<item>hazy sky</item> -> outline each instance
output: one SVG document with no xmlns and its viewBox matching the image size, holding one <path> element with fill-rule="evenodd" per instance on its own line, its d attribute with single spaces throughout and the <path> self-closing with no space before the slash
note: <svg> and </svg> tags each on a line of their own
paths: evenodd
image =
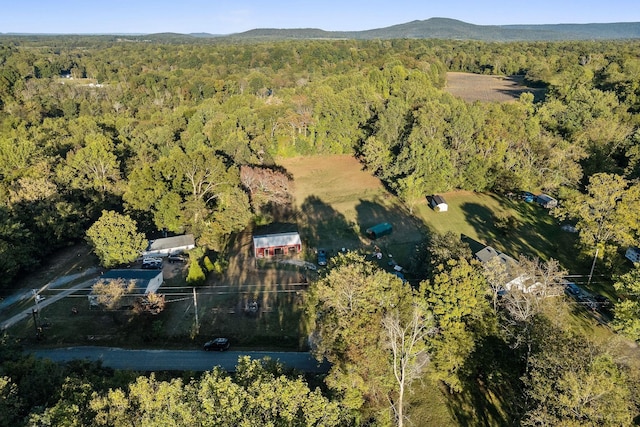
<svg viewBox="0 0 640 427">
<path fill-rule="evenodd" d="M 248 0 L 67 0 L 0 0 L 0 33 L 15 32 L 40 33 L 151 33 L 161 32 L 228 34 L 258 28 L 318 28 L 326 30 L 365 30 L 436 17 L 452 18 L 479 25 L 631 22 L 640 22 L 640 2 L 636 0 L 535 0 L 513 1 L 473 0 L 336 0 L 296 1 L 274 0 L 270 1 Z"/>
</svg>

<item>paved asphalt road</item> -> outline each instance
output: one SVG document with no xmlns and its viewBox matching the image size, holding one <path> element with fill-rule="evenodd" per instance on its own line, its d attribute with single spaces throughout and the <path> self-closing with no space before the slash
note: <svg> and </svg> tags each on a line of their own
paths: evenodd
<svg viewBox="0 0 640 427">
<path fill-rule="evenodd" d="M 50 359 L 56 362 L 63 362 L 78 359 L 90 360 L 94 361 L 101 360 L 104 366 L 116 369 L 124 369 L 141 371 L 181 370 L 204 371 L 211 370 L 216 365 L 228 371 L 234 371 L 239 356 L 248 355 L 255 359 L 269 357 L 273 360 L 277 360 L 285 365 L 305 372 L 316 373 L 328 372 L 330 365 L 326 362 L 319 364 L 308 352 L 261 352 L 243 351 L 209 352 L 202 350 L 131 350 L 116 348 L 88 346 L 51 349 L 40 349 L 27 351 L 37 357 Z"/>
<path fill-rule="evenodd" d="M 63 298 L 76 292 L 77 290 L 89 287 L 95 283 L 95 277 L 75 285 L 64 291 L 45 299 L 38 304 L 39 310 Z M 91 268 L 79 273 L 72 275 L 65 276 L 54 281 L 48 283 L 38 290 L 41 292 L 47 289 L 53 289 L 77 279 L 86 276 L 95 276 L 98 270 L 95 268 Z M 23 310 L 23 311 L 7 319 L 0 321 L 0 331 L 9 328 L 19 321 L 31 318 L 32 309 L 35 308 L 35 301 L 34 306 Z M 1 318 L 2 310 L 20 300 L 27 299 L 35 299 L 31 291 L 16 294 L 6 298 L 0 302 L 0 316 Z"/>
</svg>

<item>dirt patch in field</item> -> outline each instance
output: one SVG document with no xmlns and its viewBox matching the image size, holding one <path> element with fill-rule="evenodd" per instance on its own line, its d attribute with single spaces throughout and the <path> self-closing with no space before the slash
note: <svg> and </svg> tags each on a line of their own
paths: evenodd
<svg viewBox="0 0 640 427">
<path fill-rule="evenodd" d="M 531 92 L 534 96 L 534 101 L 539 101 L 543 99 L 545 92 L 544 88 L 534 88 L 526 86 L 523 76 L 495 76 L 456 72 L 448 72 L 445 90 L 451 94 L 464 100 L 470 102 L 478 101 L 487 102 L 507 102 L 517 100 L 523 92 Z"/>
</svg>

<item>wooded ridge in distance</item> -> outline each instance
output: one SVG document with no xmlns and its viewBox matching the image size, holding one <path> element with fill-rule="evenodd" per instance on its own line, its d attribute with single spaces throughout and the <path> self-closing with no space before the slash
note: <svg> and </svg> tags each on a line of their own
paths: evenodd
<svg viewBox="0 0 640 427">
<path fill-rule="evenodd" d="M 325 31 L 318 29 L 255 29 L 241 33 L 228 35 L 234 38 L 289 38 L 306 39 L 327 38 L 362 39 L 390 39 L 411 38 L 472 40 L 493 41 L 534 41 L 557 40 L 579 40 L 632 39 L 640 37 L 640 23 L 571 24 L 515 25 L 477 25 L 453 19 L 443 18 L 431 18 L 426 20 L 417 20 L 383 28 L 360 31 Z"/>
<path fill-rule="evenodd" d="M 616 40 L 640 38 L 640 23 L 633 22 L 573 24 L 505 25 L 477 25 L 449 18 L 431 18 L 426 20 L 417 20 L 387 27 L 360 31 L 327 31 L 316 28 L 258 28 L 239 33 L 227 34 L 194 33 L 184 34 L 161 33 L 144 35 L 144 37 L 177 37 L 182 36 L 200 38 L 265 39 L 354 39 L 361 40 L 384 39 L 444 39 L 494 41 L 541 41 L 564 40 Z M 131 34 L 130 37 L 142 37 L 142 34 Z M 8 33 L 4 35 L 18 35 Z"/>
</svg>

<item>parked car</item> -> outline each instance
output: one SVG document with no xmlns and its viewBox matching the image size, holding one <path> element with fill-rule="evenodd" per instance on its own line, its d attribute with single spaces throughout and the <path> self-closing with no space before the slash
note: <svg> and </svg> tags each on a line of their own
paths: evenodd
<svg viewBox="0 0 640 427">
<path fill-rule="evenodd" d="M 610 300 L 606 297 L 598 294 L 599 295 L 595 295 L 594 299 L 598 304 L 600 308 L 607 308 L 611 306 L 611 304 Z"/>
<path fill-rule="evenodd" d="M 225 351 L 230 348 L 230 344 L 228 338 L 219 337 L 205 343 L 203 347 L 205 351 Z"/>
<path fill-rule="evenodd" d="M 568 283 L 565 288 L 566 292 L 574 296 L 579 296 L 582 292 L 579 286 L 574 283 Z"/>
<path fill-rule="evenodd" d="M 147 257 L 143 259 L 142 266 L 143 269 L 162 269 L 163 262 L 162 258 L 148 257 Z"/>
<path fill-rule="evenodd" d="M 327 264 L 327 254 L 326 250 L 322 249 L 318 249 L 317 252 L 317 264 L 320 266 L 326 266 Z"/>
<path fill-rule="evenodd" d="M 188 258 L 185 255 L 181 254 L 170 254 L 167 259 L 171 263 L 186 263 Z"/>
</svg>

